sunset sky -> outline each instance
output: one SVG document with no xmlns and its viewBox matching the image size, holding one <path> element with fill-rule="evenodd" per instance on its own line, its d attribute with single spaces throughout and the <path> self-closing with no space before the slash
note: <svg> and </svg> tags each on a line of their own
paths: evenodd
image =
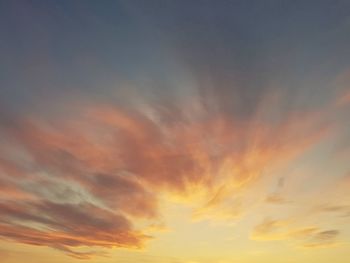
<svg viewBox="0 0 350 263">
<path fill-rule="evenodd" d="M 350 1 L 326 0 L 197 0 L 47 1 L 3 0 L 0 6 L 0 263 L 284 263 L 350 263 Z"/>
</svg>

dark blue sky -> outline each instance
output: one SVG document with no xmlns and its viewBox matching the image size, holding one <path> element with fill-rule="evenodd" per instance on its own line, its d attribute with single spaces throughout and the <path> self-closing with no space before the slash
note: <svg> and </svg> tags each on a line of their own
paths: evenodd
<svg viewBox="0 0 350 263">
<path fill-rule="evenodd" d="M 201 93 L 216 95 L 223 104 L 230 104 L 232 97 L 239 98 L 239 110 L 254 111 L 254 106 L 266 90 L 276 86 L 290 96 L 306 97 L 313 102 L 330 95 L 331 84 L 335 77 L 349 67 L 350 56 L 348 50 L 350 43 L 350 1 L 330 1 L 96 1 L 1 1 L 0 22 L 1 87 L 0 91 L 1 103 L 13 108 L 36 105 L 40 101 L 53 99 L 57 96 L 72 96 L 76 93 L 94 97 L 110 98 L 111 94 L 126 84 L 143 93 L 170 97 L 175 94 L 187 94 L 188 88 L 199 89 Z M 193 87 L 184 87 L 190 78 Z"/>
</svg>

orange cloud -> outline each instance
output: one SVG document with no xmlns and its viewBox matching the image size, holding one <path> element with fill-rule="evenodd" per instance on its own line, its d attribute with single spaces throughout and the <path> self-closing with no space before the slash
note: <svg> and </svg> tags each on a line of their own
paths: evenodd
<svg viewBox="0 0 350 263">
<path fill-rule="evenodd" d="M 83 204 L 61 204 L 41 201 L 43 202 L 10 202 L 0 204 L 1 219 L 0 228 L 1 236 L 4 238 L 27 244 L 43 246 L 48 246 L 65 251 L 69 251 L 69 254 L 81 257 L 80 252 L 72 251 L 69 247 L 91 246 L 110 247 L 142 247 L 145 240 L 149 239 L 150 237 L 132 229 L 130 222 L 123 216 L 95 206 L 87 203 Z"/>
<path fill-rule="evenodd" d="M 267 168 L 284 166 L 324 138 L 329 132 L 329 126 L 322 120 L 323 116 L 316 112 L 289 113 L 284 119 L 270 120 L 260 119 L 249 121 L 207 111 L 191 114 L 191 119 L 176 111 L 172 114 L 159 108 L 151 118 L 140 110 L 103 105 L 84 108 L 63 120 L 59 118 L 48 121 L 34 117 L 18 118 L 2 124 L 1 131 L 11 142 L 12 149 L 17 149 L 11 159 L 5 151 L 0 152 L 0 168 L 2 172 L 0 179 L 4 182 L 0 189 L 9 196 L 9 188 L 34 197 L 21 199 L 17 196 L 13 201 L 1 200 L 1 236 L 19 242 L 58 248 L 70 255 L 82 258 L 90 256 L 89 252 L 79 254 L 70 248 L 83 246 L 118 247 L 141 247 L 149 237 L 136 224 L 141 220 L 147 220 L 151 225 L 162 216 L 158 206 L 160 193 L 180 196 L 194 205 L 194 217 L 215 216 L 226 219 L 241 216 L 248 204 L 242 198 L 244 190 L 264 175 L 263 171 Z M 18 152 L 25 156 L 25 161 L 19 162 Z M 199 199 L 190 199 L 199 192 Z M 45 187 L 51 191 L 37 190 Z"/>
</svg>

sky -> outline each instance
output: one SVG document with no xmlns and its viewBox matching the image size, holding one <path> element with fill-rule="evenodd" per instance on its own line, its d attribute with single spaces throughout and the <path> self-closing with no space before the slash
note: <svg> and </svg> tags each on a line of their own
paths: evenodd
<svg viewBox="0 0 350 263">
<path fill-rule="evenodd" d="M 346 263 L 350 260 L 350 2 L 337 0 L 265 0 L 201 0 L 47 1 L 3 0 L 0 4 L 0 260 L 4 263 L 91 263 Z"/>
</svg>

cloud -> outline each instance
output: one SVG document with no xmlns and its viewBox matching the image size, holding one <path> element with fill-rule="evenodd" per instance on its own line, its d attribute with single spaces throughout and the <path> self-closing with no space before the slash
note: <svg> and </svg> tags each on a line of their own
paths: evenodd
<svg viewBox="0 0 350 263">
<path fill-rule="evenodd" d="M 255 226 L 252 232 L 251 236 L 251 240 L 262 241 L 281 240 L 298 242 L 298 247 L 305 248 L 320 248 L 331 247 L 340 243 L 337 239 L 341 231 L 337 230 L 323 230 L 319 227 L 315 226 L 310 226 L 302 227 L 295 225 L 295 222 L 288 220 L 278 220 L 266 219 L 259 224 Z"/>
<path fill-rule="evenodd" d="M 345 106 L 350 104 L 350 93 L 348 90 L 348 92 L 344 94 L 341 96 L 340 97 L 337 102 L 337 105 L 340 106 Z"/>
<path fill-rule="evenodd" d="M 0 190 L 6 198 L 1 199 L 1 236 L 18 242 L 58 248 L 70 255 L 82 258 L 90 257 L 90 251 L 79 252 L 80 247 L 115 247 L 138 248 L 143 246 L 150 237 L 145 233 L 148 227 L 140 227 L 146 222 L 150 227 L 161 220 L 160 197 L 163 193 L 181 198 L 193 207 L 193 216 L 197 219 L 205 218 L 230 220 L 241 217 L 257 200 L 245 197 L 245 191 L 262 177 L 266 169 L 287 166 L 291 161 L 322 140 L 329 134 L 330 127 L 319 112 L 288 113 L 285 117 L 271 120 L 259 112 L 256 116 L 246 119 L 210 110 L 207 104 L 199 102 L 198 110 L 160 107 L 125 107 L 105 104 L 81 105 L 68 116 L 52 116 L 48 119 L 42 116 L 13 116 L 5 118 L 0 124 L 0 133 L 7 142 L 0 142 L 11 150 L 0 150 Z M 256 229 L 256 236 L 267 233 L 281 222 L 266 222 Z"/>
<path fill-rule="evenodd" d="M 254 227 L 254 228 L 251 235 L 251 239 L 256 240 L 278 240 L 285 239 L 286 237 L 286 233 L 281 231 L 288 223 L 288 221 L 280 220 L 264 219 L 264 221 Z"/>
<path fill-rule="evenodd" d="M 3 199 L 19 199 L 24 198 L 22 199 L 27 199 L 32 197 L 31 194 L 21 190 L 16 183 L 2 179 L 1 177 L 0 180 L 0 197 Z"/>
<path fill-rule="evenodd" d="M 313 235 L 308 241 L 303 244 L 303 247 L 308 248 L 321 248 L 334 246 L 338 244 L 337 240 L 335 239 L 339 236 L 340 232 L 337 230 L 326 230 L 324 231 L 318 232 Z"/>
<path fill-rule="evenodd" d="M 316 207 L 315 210 L 319 212 L 328 213 L 337 214 L 342 217 L 345 217 L 350 216 L 350 205 L 338 205 L 324 204 L 326 205 L 321 205 Z"/>
<path fill-rule="evenodd" d="M 48 246 L 65 251 L 80 258 L 80 252 L 71 250 L 70 247 L 79 247 L 83 246 L 92 247 L 122 247 L 137 248 L 142 247 L 144 242 L 151 237 L 145 235 L 138 231 L 134 230 L 130 222 L 122 215 L 98 207 L 88 203 L 74 204 L 61 204 L 41 201 L 41 202 L 10 202 L 0 204 L 0 221 L 1 237 L 23 243 L 42 246 Z"/>
<path fill-rule="evenodd" d="M 349 69 L 346 69 L 337 76 L 334 81 L 334 84 L 333 84 L 335 88 L 338 92 L 337 93 L 336 105 L 339 106 L 348 106 L 350 102 L 350 88 L 349 90 L 350 73 Z"/>
<path fill-rule="evenodd" d="M 267 203 L 276 204 L 283 204 L 287 202 L 281 195 L 277 194 L 272 194 L 268 195 L 265 199 L 265 200 Z"/>
</svg>

